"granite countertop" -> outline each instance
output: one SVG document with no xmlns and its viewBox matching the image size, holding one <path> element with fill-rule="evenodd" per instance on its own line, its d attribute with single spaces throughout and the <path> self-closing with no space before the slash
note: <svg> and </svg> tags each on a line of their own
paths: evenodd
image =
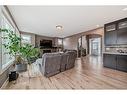
<svg viewBox="0 0 127 95">
<path fill-rule="evenodd" d="M 127 53 L 123 53 L 113 52 L 103 52 L 103 54 L 109 54 L 120 55 L 127 55 Z"/>
</svg>

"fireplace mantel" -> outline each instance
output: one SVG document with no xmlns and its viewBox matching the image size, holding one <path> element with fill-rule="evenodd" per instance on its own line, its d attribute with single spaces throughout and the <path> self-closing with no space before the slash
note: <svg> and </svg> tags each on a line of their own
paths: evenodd
<svg viewBox="0 0 127 95">
<path fill-rule="evenodd" d="M 45 53 L 49 53 L 61 51 L 61 48 L 57 47 L 58 48 L 41 48 L 40 51 L 41 56 Z"/>
</svg>

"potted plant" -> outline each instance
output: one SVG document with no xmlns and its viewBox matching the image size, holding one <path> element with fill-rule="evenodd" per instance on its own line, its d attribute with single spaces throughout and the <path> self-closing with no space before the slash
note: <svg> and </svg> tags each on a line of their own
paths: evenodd
<svg viewBox="0 0 127 95">
<path fill-rule="evenodd" d="M 21 57 L 20 52 L 21 44 L 20 46 L 21 40 L 21 38 L 16 35 L 13 31 L 6 29 L 0 29 L 0 32 L 5 33 L 6 33 L 6 36 L 2 37 L 2 39 L 7 40 L 8 38 L 8 43 L 3 44 L 3 46 L 8 50 L 7 54 L 8 52 L 13 58 L 14 56 L 15 60 L 14 62 L 16 66 L 16 71 L 23 71 L 27 69 L 25 68 L 23 69 L 22 67 L 25 67 L 23 66 L 24 64 L 24 63 Z M 19 68 L 20 67 L 22 68 Z"/>
<path fill-rule="evenodd" d="M 39 49 L 38 48 L 34 48 L 32 45 L 28 44 L 24 44 L 21 48 L 20 51 L 22 55 L 24 60 L 25 60 L 25 63 L 29 64 L 28 67 L 30 69 L 32 69 L 31 63 L 35 62 L 35 61 L 38 57 L 39 53 Z M 28 74 L 30 78 L 32 75 L 29 71 Z"/>
<path fill-rule="evenodd" d="M 33 57 L 37 57 L 38 53 L 38 49 L 33 47 L 32 45 L 26 44 L 22 46 L 21 45 L 21 37 L 18 37 L 13 31 L 6 29 L 1 29 L 0 27 L 0 32 L 6 33 L 6 37 L 2 37 L 2 39 L 7 39 L 9 40 L 8 43 L 2 45 L 7 49 L 8 49 L 8 53 L 12 56 L 15 57 L 15 61 L 14 62 L 16 65 L 16 70 L 20 72 L 21 71 L 26 71 L 27 69 L 27 63 L 32 63 L 28 60 Z"/>
<path fill-rule="evenodd" d="M 18 56 L 17 56 L 14 62 L 16 65 L 16 71 L 19 72 L 27 71 L 27 64 L 26 64 L 21 56 L 22 55 Z"/>
<path fill-rule="evenodd" d="M 25 61 L 27 61 L 28 64 L 30 64 L 34 62 L 35 61 L 31 59 L 37 59 L 39 54 L 39 49 L 32 46 L 33 45 L 28 44 L 24 44 L 20 49 L 20 51 Z"/>
</svg>

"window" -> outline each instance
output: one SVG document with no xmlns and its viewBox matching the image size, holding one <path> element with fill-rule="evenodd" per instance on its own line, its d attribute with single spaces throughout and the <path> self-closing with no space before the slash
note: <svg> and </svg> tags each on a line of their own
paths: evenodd
<svg viewBox="0 0 127 95">
<path fill-rule="evenodd" d="M 58 45 L 62 45 L 62 39 L 58 39 Z"/>
<path fill-rule="evenodd" d="M 22 44 L 31 44 L 32 43 L 31 40 L 31 36 L 30 35 L 26 35 L 22 34 L 21 36 L 22 40 Z"/>
<path fill-rule="evenodd" d="M 8 54 L 8 49 L 6 49 L 2 44 L 1 46 L 1 50 L 0 48 L 1 56 L 1 60 L 0 58 L 1 63 L 0 66 L 1 64 L 1 69 L 3 69 L 10 64 L 11 64 L 14 59 L 13 57 Z M 1 21 L 1 28 L 6 29 L 8 29 L 14 31 L 15 30 L 13 26 L 12 26 L 2 12 Z M 9 39 L 3 39 L 1 38 L 0 43 L 3 44 L 7 44 L 9 41 Z M 2 37 L 6 37 L 8 35 L 5 33 L 1 33 L 0 36 Z"/>
<path fill-rule="evenodd" d="M 2 63 L 1 65 L 2 61 L 2 35 L 0 31 L 0 71 L 2 67 Z M 0 29 L 1 27 L 1 15 L 0 17 Z"/>
</svg>

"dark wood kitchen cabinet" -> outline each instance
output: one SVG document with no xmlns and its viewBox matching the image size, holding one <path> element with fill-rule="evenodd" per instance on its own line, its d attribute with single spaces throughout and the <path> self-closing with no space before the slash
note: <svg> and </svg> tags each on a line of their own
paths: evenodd
<svg viewBox="0 0 127 95">
<path fill-rule="evenodd" d="M 105 39 L 104 37 L 105 46 L 109 46 L 120 45 L 127 45 L 127 18 L 125 18 L 123 19 L 109 23 L 104 25 L 104 35 Z"/>
<path fill-rule="evenodd" d="M 104 54 L 103 57 L 103 66 L 106 67 L 114 69 L 116 69 L 116 65 L 117 61 L 116 59 L 116 55 L 106 54 Z"/>
<path fill-rule="evenodd" d="M 119 20 L 118 25 L 117 38 L 117 44 L 123 44 L 123 45 L 127 44 L 127 19 L 125 19 L 120 21 Z"/>
<path fill-rule="evenodd" d="M 121 45 L 119 44 L 123 45 L 126 45 L 127 43 L 127 28 L 124 28 L 117 31 L 118 36 L 117 34 L 117 44 Z"/>
<path fill-rule="evenodd" d="M 127 55 L 123 55 L 109 54 L 103 54 L 103 66 L 106 67 L 113 69 L 127 72 Z"/>
<path fill-rule="evenodd" d="M 117 58 L 117 65 L 116 66 L 117 70 L 126 71 L 127 73 L 127 55 L 118 55 Z"/>
<path fill-rule="evenodd" d="M 127 18 L 123 19 L 118 22 L 118 29 L 120 29 L 127 28 Z"/>
<path fill-rule="evenodd" d="M 106 37 L 105 42 L 106 46 L 116 45 L 117 41 L 117 38 L 116 31 L 109 31 L 111 32 L 107 32 L 105 35 L 105 39 Z"/>
<path fill-rule="evenodd" d="M 112 23 L 114 24 L 110 23 L 112 24 L 106 24 L 105 27 L 105 45 L 108 46 L 115 45 L 117 41 L 117 35 L 116 28 L 116 24 Z"/>
</svg>

